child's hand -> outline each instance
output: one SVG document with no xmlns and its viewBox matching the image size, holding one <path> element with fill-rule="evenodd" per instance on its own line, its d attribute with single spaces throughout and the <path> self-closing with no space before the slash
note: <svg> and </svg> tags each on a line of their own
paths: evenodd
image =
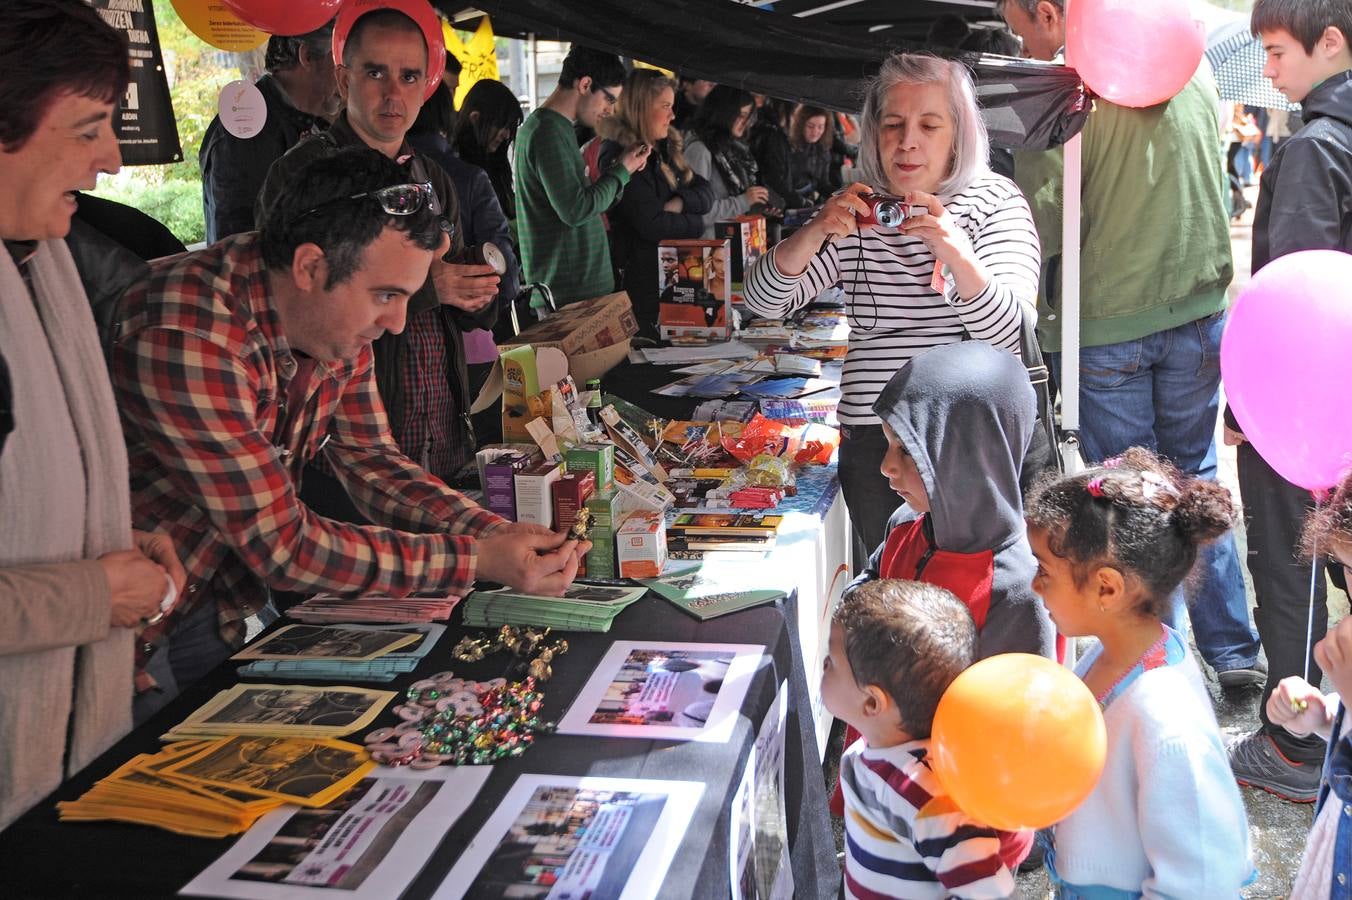
<svg viewBox="0 0 1352 900">
<path fill-rule="evenodd" d="M 1352 696 L 1352 615 L 1345 618 L 1319 642 L 1314 647 L 1314 659 L 1327 675 L 1335 690 L 1346 703 Z"/>
<path fill-rule="evenodd" d="M 1314 733 L 1326 734 L 1331 729 L 1332 713 L 1325 706 L 1321 692 L 1298 675 L 1283 679 L 1268 699 L 1266 707 L 1268 719 L 1273 723 L 1283 727 L 1295 736 L 1304 737 Z"/>
</svg>

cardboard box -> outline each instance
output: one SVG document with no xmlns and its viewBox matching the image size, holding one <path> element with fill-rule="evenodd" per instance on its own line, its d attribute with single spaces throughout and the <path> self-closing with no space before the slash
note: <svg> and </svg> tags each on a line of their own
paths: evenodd
<svg viewBox="0 0 1352 900">
<path fill-rule="evenodd" d="M 502 374 L 502 427 L 504 439 L 509 442 L 530 442 L 532 438 L 526 428 L 532 417 L 527 404 L 528 398 L 540 392 L 535 353 L 531 346 L 521 346 L 501 351 L 499 362 Z"/>
<path fill-rule="evenodd" d="M 662 241 L 659 245 L 659 334 L 664 339 L 678 337 L 729 340 L 732 334 L 731 281 L 728 269 L 729 243 L 727 239 L 683 239 Z M 674 250 L 676 266 L 674 274 L 670 267 Z"/>
<path fill-rule="evenodd" d="M 569 473 L 589 471 L 594 475 L 596 491 L 608 491 L 614 486 L 615 457 L 615 446 L 611 444 L 597 444 L 585 443 L 568 448 L 565 452 L 565 468 Z"/>
<path fill-rule="evenodd" d="M 592 472 L 566 472 L 551 485 L 554 509 L 554 531 L 565 532 L 572 528 L 579 510 L 584 507 L 586 501 L 595 491 L 595 477 Z"/>
<path fill-rule="evenodd" d="M 585 507 L 592 513 L 591 539 L 593 547 L 585 557 L 586 571 L 590 576 L 598 578 L 616 578 L 615 531 L 619 524 L 621 515 L 620 492 L 613 488 L 595 493 L 585 501 Z"/>
<path fill-rule="evenodd" d="M 546 462 L 516 473 L 515 481 L 517 521 L 552 527 L 553 513 L 552 484 L 562 476 L 563 472 L 562 466 L 557 463 Z"/>
<path fill-rule="evenodd" d="M 744 303 L 744 282 L 746 273 L 754 262 L 767 251 L 766 221 L 764 216 L 750 214 L 716 222 L 715 227 L 715 236 L 729 240 L 728 272 L 731 286 L 731 303 Z"/>
<path fill-rule="evenodd" d="M 485 444 L 476 453 L 476 461 L 479 479 L 479 484 L 482 490 L 487 491 L 487 478 L 486 467 L 489 462 L 512 453 L 519 453 L 532 457 L 531 464 L 541 460 L 535 458 L 540 452 L 534 444 L 516 443 Z"/>
<path fill-rule="evenodd" d="M 638 511 L 629 515 L 616 534 L 616 555 L 621 578 L 653 578 L 659 575 L 667 559 L 666 530 L 664 518 L 661 513 L 650 511 Z"/>
<path fill-rule="evenodd" d="M 485 507 L 492 511 L 514 522 L 517 518 L 517 511 L 515 477 L 521 472 L 526 470 L 531 464 L 531 457 L 523 453 L 510 452 L 484 462 L 484 481 Z"/>
<path fill-rule="evenodd" d="M 578 383 L 597 378 L 624 359 L 629 349 L 629 339 L 639 331 L 628 294 L 620 292 L 567 305 L 548 318 L 522 331 L 516 338 L 502 345 L 503 349 L 529 344 L 538 349 L 542 347 L 557 347 L 569 358 L 569 372 Z"/>
</svg>

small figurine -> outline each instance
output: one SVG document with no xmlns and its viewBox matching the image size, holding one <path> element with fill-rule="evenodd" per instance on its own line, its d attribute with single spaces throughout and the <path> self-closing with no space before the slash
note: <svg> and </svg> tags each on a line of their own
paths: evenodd
<svg viewBox="0 0 1352 900">
<path fill-rule="evenodd" d="M 592 523 L 592 513 L 590 509 L 583 507 L 578 510 L 575 520 L 569 531 L 569 538 L 580 541 L 587 541 L 590 537 L 590 530 Z"/>
</svg>

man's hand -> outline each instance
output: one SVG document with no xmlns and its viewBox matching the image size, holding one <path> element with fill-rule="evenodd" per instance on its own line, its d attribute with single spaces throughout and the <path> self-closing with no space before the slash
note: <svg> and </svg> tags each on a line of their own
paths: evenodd
<svg viewBox="0 0 1352 900">
<path fill-rule="evenodd" d="M 111 611 L 110 622 L 113 627 L 130 628 L 157 614 L 168 584 L 165 569 L 138 550 L 131 549 L 104 554 L 98 560 L 108 580 L 111 591 Z"/>
<path fill-rule="evenodd" d="M 638 143 L 629 147 L 620 160 L 621 164 L 631 175 L 644 168 L 651 149 L 647 143 Z"/>
<path fill-rule="evenodd" d="M 548 531 L 544 533 L 499 528 L 478 540 L 477 573 L 479 578 L 505 584 L 524 593 L 548 596 L 560 596 L 576 577 L 580 550 L 579 542 L 564 535 Z"/>
<path fill-rule="evenodd" d="M 1242 443 L 1246 442 L 1247 438 L 1242 433 L 1227 426 L 1223 426 L 1223 443 L 1227 446 L 1237 446 Z"/>
<path fill-rule="evenodd" d="M 499 277 L 490 265 L 466 265 L 445 262 L 438 257 L 432 264 L 431 273 L 438 298 L 442 304 L 449 305 L 469 313 L 477 312 L 492 302 L 499 290 Z"/>
<path fill-rule="evenodd" d="M 683 198 L 679 195 L 675 195 L 664 203 L 662 208 L 664 212 L 679 214 L 684 212 L 684 203 Z"/>
</svg>

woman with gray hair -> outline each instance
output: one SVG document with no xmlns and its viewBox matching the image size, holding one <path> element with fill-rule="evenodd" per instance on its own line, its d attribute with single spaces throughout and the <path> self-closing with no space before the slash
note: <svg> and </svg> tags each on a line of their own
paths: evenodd
<svg viewBox="0 0 1352 900">
<path fill-rule="evenodd" d="M 878 469 L 888 444 L 873 404 L 889 377 L 914 356 L 932 347 L 973 338 L 1018 354 L 1022 316 L 1034 316 L 1040 257 L 1038 239 L 1026 201 L 1013 181 L 989 171 L 987 134 L 977 106 L 971 77 L 963 65 L 926 54 L 897 54 L 888 58 L 868 87 L 862 115 L 861 180 L 833 195 L 807 225 L 763 256 L 748 272 L 745 295 L 748 308 L 757 314 L 781 318 L 802 307 L 834 284 L 841 284 L 847 296 L 851 332 L 842 381 L 840 480 L 858 538 L 867 552 L 883 543 L 888 519 L 900 501 Z M 904 217 L 899 221 L 874 214 L 880 194 L 891 195 Z"/>
</svg>

